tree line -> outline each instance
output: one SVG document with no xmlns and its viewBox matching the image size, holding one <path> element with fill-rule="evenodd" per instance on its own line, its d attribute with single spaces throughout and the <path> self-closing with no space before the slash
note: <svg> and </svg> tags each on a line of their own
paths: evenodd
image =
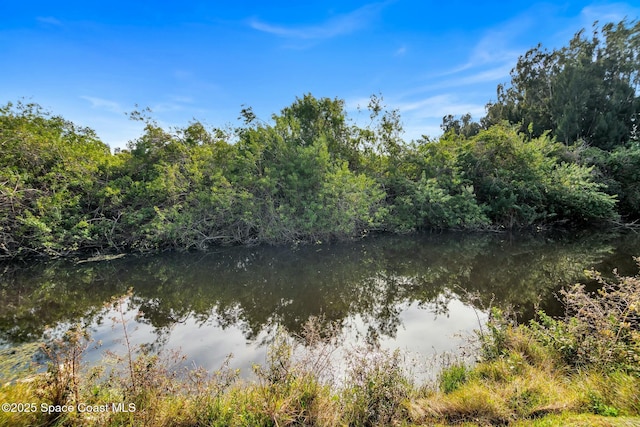
<svg viewBox="0 0 640 427">
<path fill-rule="evenodd" d="M 373 232 L 405 232 L 428 229 L 504 229 L 560 225 L 581 227 L 597 223 L 637 219 L 640 211 L 640 146 L 638 139 L 640 24 L 624 21 L 595 28 L 589 38 L 580 30 L 567 46 L 550 52 L 539 46 L 522 55 L 511 74 L 511 84 L 498 86 L 497 100 L 488 104 L 486 117 L 475 123 L 470 116 L 443 118 L 443 136 L 404 142 L 399 112 L 386 110 L 380 97 L 372 96 L 368 108 L 371 123 L 360 127 L 348 118 L 343 100 L 304 95 L 272 117 L 270 124 L 258 120 L 250 107 L 241 111 L 242 124 L 234 129 L 209 129 L 197 120 L 179 128 L 164 129 L 140 112 L 133 115 L 146 123 L 143 134 L 115 154 L 91 131 L 29 103 L 8 103 L 0 108 L 0 260 L 41 255 L 61 256 L 80 251 L 154 251 L 168 249 L 201 249 L 222 244 L 322 242 L 363 236 Z"/>
</svg>

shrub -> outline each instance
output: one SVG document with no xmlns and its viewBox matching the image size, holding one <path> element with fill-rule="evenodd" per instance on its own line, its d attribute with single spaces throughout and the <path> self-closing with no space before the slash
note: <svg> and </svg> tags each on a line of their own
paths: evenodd
<svg viewBox="0 0 640 427">
<path fill-rule="evenodd" d="M 348 406 L 346 415 L 350 425 L 368 426 L 389 425 L 395 420 L 403 418 L 404 409 L 412 388 L 412 384 L 402 365 L 402 358 L 399 351 L 389 352 L 381 350 L 361 349 L 354 354 L 349 362 L 349 371 L 347 377 L 347 383 L 349 387 L 343 390 L 344 398 Z"/>
<path fill-rule="evenodd" d="M 612 282 L 605 279 L 597 271 L 591 271 L 587 274 L 599 283 L 600 289 L 595 293 L 587 292 L 584 285 L 578 284 L 567 290 L 561 291 L 566 309 L 565 319 L 559 320 L 553 319 L 540 312 L 540 322 L 531 322 L 532 330 L 538 339 L 559 352 L 566 363 L 572 366 L 589 366 L 613 371 L 620 370 L 627 372 L 640 372 L 640 276 L 630 277 L 621 277 L 614 271 L 616 280 Z"/>
<path fill-rule="evenodd" d="M 48 360 L 48 373 L 46 381 L 45 394 L 53 406 L 67 405 L 70 401 L 76 405 L 79 401 L 82 358 L 88 345 L 89 339 L 87 332 L 78 325 L 71 328 L 60 338 L 54 339 L 47 344 L 42 346 L 42 351 Z"/>
</svg>

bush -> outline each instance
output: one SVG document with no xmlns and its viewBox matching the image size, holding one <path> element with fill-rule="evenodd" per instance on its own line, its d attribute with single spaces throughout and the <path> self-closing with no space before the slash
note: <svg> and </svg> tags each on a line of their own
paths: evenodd
<svg viewBox="0 0 640 427">
<path fill-rule="evenodd" d="M 399 351 L 389 352 L 378 350 L 360 349 L 361 353 L 357 353 L 351 358 L 347 380 L 349 387 L 343 390 L 344 400 L 348 402 L 347 417 L 350 425 L 367 426 L 381 426 L 390 425 L 395 420 L 404 418 L 403 413 L 412 388 L 412 384 L 402 365 L 402 358 Z"/>
<path fill-rule="evenodd" d="M 499 124 L 481 132 L 467 142 L 460 158 L 460 166 L 472 183 L 479 203 L 487 206 L 489 216 L 494 224 L 509 228 L 527 226 L 538 223 L 567 222 L 574 224 L 584 224 L 590 221 L 615 219 L 616 198 L 602 192 L 603 185 L 594 181 L 591 168 L 572 163 L 561 162 L 560 156 L 564 148 L 546 134 L 529 140 L 509 125 Z"/>
<path fill-rule="evenodd" d="M 617 370 L 640 373 L 640 276 L 630 277 L 621 277 L 614 272 L 616 280 L 612 282 L 605 279 L 597 271 L 592 271 L 587 274 L 599 283 L 600 289 L 595 293 L 587 292 L 584 285 L 578 284 L 567 290 L 561 291 L 566 309 L 565 319 L 555 320 L 540 312 L 540 321 L 531 322 L 532 330 L 538 339 L 561 354 L 565 362 L 573 367 L 586 366 L 613 371 Z M 635 260 L 640 263 L 640 259 Z"/>
</svg>

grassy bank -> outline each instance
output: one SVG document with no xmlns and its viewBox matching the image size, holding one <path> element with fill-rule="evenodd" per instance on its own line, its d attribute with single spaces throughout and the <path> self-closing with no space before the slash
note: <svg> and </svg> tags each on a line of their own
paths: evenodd
<svg viewBox="0 0 640 427">
<path fill-rule="evenodd" d="M 340 345 L 338 333 L 318 329 L 318 323 L 310 322 L 302 336 L 292 338 L 286 333 L 279 334 L 269 348 L 268 359 L 263 365 L 254 367 L 256 381 L 241 380 L 238 372 L 225 365 L 214 373 L 194 368 L 184 369 L 180 355 L 159 356 L 142 352 L 131 346 L 125 355 L 106 355 L 100 367 L 86 368 L 81 358 L 90 341 L 81 328 L 71 329 L 64 337 L 49 344 L 43 350 L 51 362 L 47 373 L 25 373 L 20 379 L 7 382 L 0 390 L 0 401 L 7 404 L 0 413 L 0 425 L 116 426 L 125 425 L 165 426 L 283 426 L 306 425 L 326 426 L 427 425 L 524 425 L 545 426 L 563 425 L 615 426 L 640 425 L 640 277 L 620 277 L 613 283 L 606 282 L 593 272 L 602 289 L 594 295 L 578 285 L 562 293 L 566 309 L 565 317 L 556 319 L 539 312 L 538 319 L 526 325 L 517 325 L 501 312 L 494 309 L 490 321 L 479 330 L 475 364 L 466 364 L 454 357 L 442 368 L 435 381 L 418 385 L 407 370 L 401 353 L 371 348 L 357 348 L 348 356 L 344 373 L 336 371 L 333 356 Z M 126 326 L 123 341 L 129 343 Z M 13 374 L 19 365 L 9 364 Z"/>
</svg>

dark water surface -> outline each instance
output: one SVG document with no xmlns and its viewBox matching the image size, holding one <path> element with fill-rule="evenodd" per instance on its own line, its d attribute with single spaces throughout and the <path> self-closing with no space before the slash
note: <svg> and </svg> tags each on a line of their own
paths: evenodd
<svg viewBox="0 0 640 427">
<path fill-rule="evenodd" d="M 552 315 L 562 312 L 555 295 L 562 286 L 585 281 L 584 270 L 594 268 L 606 274 L 616 267 L 621 274 L 636 274 L 633 256 L 640 255 L 640 237 L 636 234 L 604 234 L 584 232 L 529 235 L 445 233 L 414 236 L 381 236 L 350 243 L 289 247 L 224 248 L 206 253 L 173 253 L 143 257 L 130 256 L 112 261 L 81 263 L 63 261 L 22 265 L 13 264 L 0 266 L 0 346 L 9 347 L 41 339 L 46 334 L 79 322 L 89 327 L 92 338 L 103 345 L 87 354 L 90 361 L 97 361 L 106 350 L 124 352 L 122 326 L 111 319 L 121 315 L 109 302 L 133 289 L 130 297 L 124 298 L 127 329 L 133 344 L 156 350 L 178 349 L 196 364 L 212 370 L 220 366 L 228 354 L 233 353 L 232 366 L 248 372 L 253 363 L 264 363 L 267 345 L 281 326 L 296 335 L 311 316 L 318 316 L 321 322 L 338 324 L 345 347 L 364 342 L 376 342 L 384 348 L 397 348 L 420 357 L 457 349 L 467 335 L 486 319 L 486 311 L 489 306 L 515 307 L 523 321 L 532 317 L 536 303 Z"/>
</svg>

